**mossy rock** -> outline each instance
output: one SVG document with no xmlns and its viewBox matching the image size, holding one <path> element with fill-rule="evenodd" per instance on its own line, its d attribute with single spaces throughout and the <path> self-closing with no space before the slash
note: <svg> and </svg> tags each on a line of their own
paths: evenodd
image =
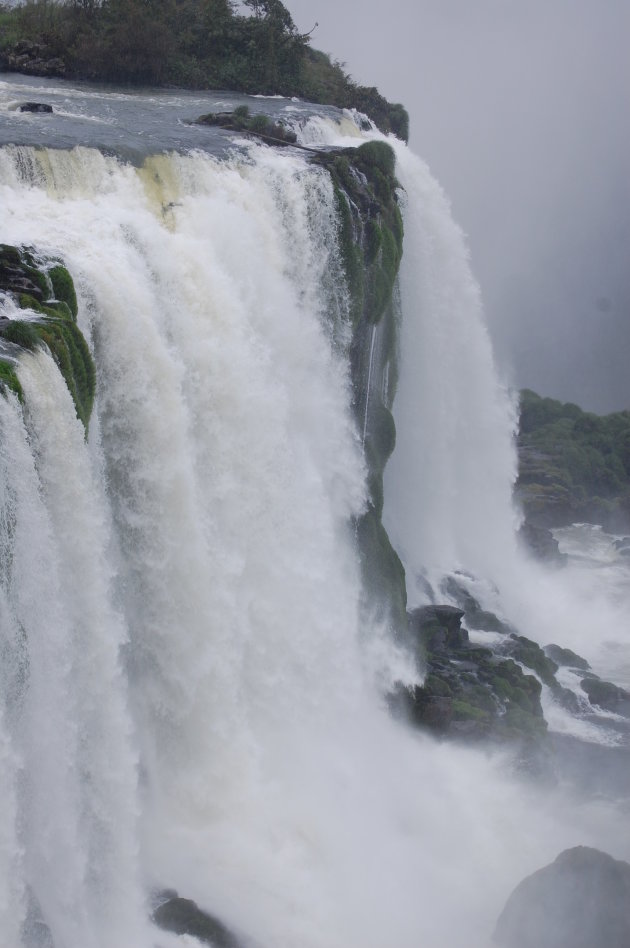
<svg viewBox="0 0 630 948">
<path fill-rule="evenodd" d="M 253 134 L 273 144 L 284 145 L 295 144 L 297 140 L 296 134 L 280 122 L 275 122 L 269 117 L 262 113 L 251 114 L 247 106 L 243 105 L 236 108 L 233 112 L 209 113 L 198 117 L 193 124 L 222 127 L 226 130 Z"/>
<path fill-rule="evenodd" d="M 378 170 L 387 177 L 393 177 L 395 172 L 395 155 L 393 149 L 386 142 L 380 141 L 370 141 L 363 144 L 356 149 L 357 155 L 357 163 L 368 168 Z"/>
<path fill-rule="evenodd" d="M 36 348 L 40 340 L 36 325 L 34 323 L 24 320 L 12 320 L 0 331 L 3 339 L 28 350 L 32 350 Z"/>
<path fill-rule="evenodd" d="M 56 300 L 66 304 L 73 319 L 76 320 L 78 312 L 78 306 L 76 293 L 73 281 L 67 269 L 62 264 L 57 264 L 47 270 L 48 276 L 52 283 L 53 293 Z"/>
<path fill-rule="evenodd" d="M 0 359 L 0 391 L 7 389 L 15 393 L 22 402 L 23 399 L 23 391 L 16 373 L 16 368 L 15 363 L 5 359 Z"/>
<path fill-rule="evenodd" d="M 551 644 L 544 647 L 545 654 L 558 666 L 567 667 L 586 671 L 590 669 L 590 665 L 586 660 L 570 649 L 561 647 L 555 644 Z"/>
<path fill-rule="evenodd" d="M 32 350 L 42 343 L 48 347 L 62 374 L 73 399 L 78 417 L 87 429 L 94 399 L 96 378 L 94 365 L 89 348 L 76 323 L 77 301 L 73 281 L 67 269 L 57 261 L 52 261 L 52 266 L 36 257 L 32 248 L 20 248 L 0 244 L 0 290 L 11 294 L 18 306 L 35 315 L 23 320 L 1 320 L 0 325 L 0 338 L 22 349 Z M 14 364 L 5 360 L 0 375 L 0 382 L 23 397 Z"/>
<path fill-rule="evenodd" d="M 552 687 L 556 684 L 555 674 L 559 668 L 552 659 L 548 657 L 539 645 L 523 636 L 512 634 L 505 642 L 505 651 L 515 660 L 536 672 L 544 683 Z"/>
</svg>

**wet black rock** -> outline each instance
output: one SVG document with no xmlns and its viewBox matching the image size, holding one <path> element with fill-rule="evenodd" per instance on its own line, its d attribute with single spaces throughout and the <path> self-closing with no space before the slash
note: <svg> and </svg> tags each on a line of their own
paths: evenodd
<svg viewBox="0 0 630 948">
<path fill-rule="evenodd" d="M 566 554 L 561 553 L 558 542 L 554 537 L 550 528 L 526 521 L 519 529 L 518 536 L 523 546 L 537 558 L 558 565 L 565 565 L 568 559 Z"/>
<path fill-rule="evenodd" d="M 467 630 L 460 626 L 464 611 L 450 605 L 432 605 L 416 609 L 409 614 L 409 633 L 412 650 L 415 654 L 419 670 L 426 672 L 423 685 L 408 689 L 400 687 L 390 700 L 393 709 L 408 716 L 414 724 L 446 736 L 470 740 L 487 739 L 529 741 L 544 734 L 546 727 L 540 702 L 541 686 L 536 678 L 523 672 L 522 668 L 509 656 L 495 653 L 489 648 L 470 642 Z M 535 644 L 511 635 L 506 637 L 514 651 L 523 650 Z M 550 662 L 539 649 L 543 662 Z"/>
<path fill-rule="evenodd" d="M 581 846 L 563 851 L 552 864 L 541 869 L 522 881 L 510 896 L 496 926 L 494 941 L 502 948 L 628 948 L 630 944 L 630 864 L 613 859 L 610 855 L 595 849 Z"/>
<path fill-rule="evenodd" d="M 508 634 L 517 631 L 509 623 L 503 620 L 491 611 L 483 609 L 480 604 L 454 576 L 449 576 L 441 584 L 442 592 L 459 605 L 464 612 L 464 620 L 468 629 L 479 630 Z"/>
<path fill-rule="evenodd" d="M 153 920 L 162 929 L 180 935 L 190 935 L 216 948 L 243 948 L 242 944 L 230 930 L 220 921 L 211 915 L 201 910 L 194 901 L 179 897 L 170 891 L 162 894 L 172 896 L 156 908 L 153 914 Z"/>
<path fill-rule="evenodd" d="M 611 683 L 600 679 L 595 676 L 588 676 L 581 681 L 581 687 L 588 696 L 590 702 L 605 710 L 626 716 L 630 716 L 630 692 Z"/>
<path fill-rule="evenodd" d="M 20 104 L 17 108 L 18 111 L 23 112 L 49 114 L 53 112 L 53 108 L 50 104 L 35 102 L 25 102 Z"/>
<path fill-rule="evenodd" d="M 590 669 L 589 663 L 583 658 L 570 649 L 561 647 L 555 644 L 550 644 L 544 647 L 545 654 L 558 666 L 582 670 L 586 671 Z"/>
</svg>

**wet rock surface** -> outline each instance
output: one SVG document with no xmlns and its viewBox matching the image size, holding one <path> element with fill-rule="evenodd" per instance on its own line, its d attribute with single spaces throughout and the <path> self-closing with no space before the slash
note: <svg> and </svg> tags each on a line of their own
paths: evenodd
<svg viewBox="0 0 630 948">
<path fill-rule="evenodd" d="M 578 846 L 561 853 L 553 863 L 539 870 L 521 882 L 509 898 L 496 926 L 494 941 L 501 948 L 627 948 L 630 944 L 630 864 L 613 859 L 610 855 L 588 847 Z"/>
<path fill-rule="evenodd" d="M 541 698 L 544 686 L 557 705 L 589 726 L 607 729 L 614 738 L 602 752 L 612 758 L 613 752 L 630 741 L 630 693 L 609 682 L 603 681 L 591 671 L 587 661 L 571 650 L 555 644 L 543 647 L 519 633 L 510 623 L 481 607 L 477 601 L 455 577 L 449 577 L 441 588 L 462 607 L 437 603 L 416 608 L 408 614 L 408 645 L 424 678 L 423 684 L 409 688 L 399 687 L 389 699 L 394 712 L 406 715 L 411 722 L 442 737 L 477 741 L 485 739 L 531 745 L 539 758 L 544 741 L 541 761 L 545 772 L 558 776 L 570 768 L 575 760 L 582 757 L 579 741 L 549 742 Z M 559 667 L 570 669 L 574 676 L 573 688 L 558 680 Z M 471 641 L 471 634 L 482 641 Z"/>
<path fill-rule="evenodd" d="M 176 893 L 166 892 L 170 897 L 156 908 L 153 914 L 153 920 L 162 929 L 180 935 L 189 935 L 215 948 L 244 948 L 243 943 L 218 919 L 200 909 L 194 901 L 179 897 Z"/>
</svg>

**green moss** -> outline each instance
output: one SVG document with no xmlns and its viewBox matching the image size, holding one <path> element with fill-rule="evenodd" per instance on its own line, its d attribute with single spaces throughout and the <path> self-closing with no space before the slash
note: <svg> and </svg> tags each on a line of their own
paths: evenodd
<svg viewBox="0 0 630 948">
<path fill-rule="evenodd" d="M 544 651 L 534 642 L 522 636 L 512 635 L 505 646 L 509 650 L 509 654 L 517 661 L 536 672 L 544 683 L 552 687 L 556 684 L 555 675 L 558 669 L 556 663 L 546 655 Z"/>
<path fill-rule="evenodd" d="M 365 258 L 368 265 L 374 261 L 382 245 L 383 237 L 381 228 L 376 221 L 371 220 L 367 222 L 365 229 Z"/>
<path fill-rule="evenodd" d="M 78 307 L 76 293 L 73 281 L 67 269 L 62 264 L 57 264 L 48 270 L 48 276 L 52 284 L 53 292 L 55 299 L 66 304 L 73 319 L 77 319 Z"/>
<path fill-rule="evenodd" d="M 372 141 L 362 144 L 357 150 L 357 158 L 360 163 L 366 165 L 372 169 L 378 169 L 386 176 L 393 176 L 395 169 L 395 157 L 392 147 L 385 142 L 381 141 Z"/>
<path fill-rule="evenodd" d="M 78 417 L 87 429 L 94 399 L 96 378 L 94 364 L 86 342 L 77 325 L 66 319 L 51 317 L 39 327 L 39 337 L 47 345 L 63 376 L 74 401 Z"/>
<path fill-rule="evenodd" d="M 1 325 L 0 335 L 9 342 L 31 351 L 41 342 L 48 347 L 62 374 L 74 401 L 77 414 L 87 430 L 95 391 L 95 368 L 86 342 L 75 321 L 76 311 L 76 296 L 72 280 L 66 268 L 57 262 L 48 270 L 48 277 L 44 271 L 45 263 L 39 264 L 33 250 L 0 245 L 0 289 L 13 294 L 20 307 L 36 313 L 37 318 L 26 320 L 8 320 Z M 14 365 L 4 361 L 3 382 L 21 395 Z M 16 288 L 22 286 L 25 279 L 32 285 L 32 292 L 19 292 Z"/>
<path fill-rule="evenodd" d="M 30 321 L 11 320 L 2 333 L 2 337 L 10 342 L 20 346 L 25 349 L 32 350 L 36 347 L 39 341 L 39 337 L 36 325 Z"/>
<path fill-rule="evenodd" d="M 15 370 L 15 364 L 8 360 L 0 359 L 0 391 L 8 389 L 14 392 L 22 402 L 23 399 L 23 392 Z"/>
<path fill-rule="evenodd" d="M 443 697 L 449 697 L 453 694 L 451 688 L 447 682 L 435 674 L 429 674 L 425 680 L 423 686 L 423 690 L 428 694 Z"/>
<path fill-rule="evenodd" d="M 475 706 L 465 701 L 458 699 L 454 699 L 452 703 L 453 720 L 464 721 L 469 720 L 490 723 L 491 716 L 489 711 Z"/>
</svg>

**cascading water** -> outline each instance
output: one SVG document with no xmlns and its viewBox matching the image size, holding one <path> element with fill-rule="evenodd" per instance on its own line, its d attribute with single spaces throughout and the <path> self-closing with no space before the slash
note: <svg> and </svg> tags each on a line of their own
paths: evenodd
<svg viewBox="0 0 630 948">
<path fill-rule="evenodd" d="M 609 803 L 590 808 L 512 780 L 505 759 L 437 744 L 389 719 L 364 650 L 382 631 L 363 627 L 359 574 L 350 522 L 367 504 L 360 432 L 353 418 L 346 355 L 347 300 L 338 258 L 335 198 L 328 175 L 297 156 L 258 146 L 222 162 L 202 153 L 151 157 L 137 169 L 91 149 L 64 151 L 5 148 L 0 155 L 0 187 L 6 213 L 2 239 L 61 254 L 78 284 L 81 323 L 97 361 L 97 402 L 87 445 L 64 384 L 45 353 L 23 356 L 19 368 L 26 408 L 12 396 L 0 399 L 2 665 L 0 867 L 0 942 L 8 948 L 145 948 L 192 945 L 194 940 L 153 930 L 145 901 L 160 888 L 173 887 L 260 945 L 278 948 L 484 948 L 505 897 L 521 877 L 576 842 L 592 843 L 627 857 L 615 827 L 618 813 Z M 495 381 L 487 339 L 476 321 L 477 293 L 442 196 L 423 170 L 397 145 L 400 176 L 407 192 L 407 255 L 423 261 L 421 300 L 403 274 L 404 310 L 437 306 L 429 332 L 445 365 L 426 350 L 426 403 L 419 409 L 431 432 L 458 418 L 450 460 L 429 436 L 420 457 L 447 486 L 450 503 L 436 506 L 418 480 L 400 499 L 409 505 L 410 531 L 398 539 L 410 551 L 417 538 L 430 566 L 465 564 L 481 571 L 489 561 L 476 554 L 475 531 L 491 529 L 497 545 L 511 543 L 509 404 Z M 412 397 L 401 380 L 400 453 L 409 459 L 406 425 L 417 426 Z M 460 492 L 469 479 L 481 493 L 477 510 L 463 509 Z M 461 317 L 456 341 L 444 321 L 452 302 Z M 401 661 L 381 636 L 381 660 Z M 460 459 L 456 438 L 471 446 Z"/>
<path fill-rule="evenodd" d="M 414 600 L 414 571 L 421 567 L 445 571 L 461 566 L 482 576 L 493 575 L 497 563 L 514 548 L 515 517 L 511 500 L 511 488 L 517 472 L 512 440 L 515 418 L 508 396 L 497 381 L 488 334 L 481 318 L 480 291 L 471 273 L 463 235 L 451 218 L 448 200 L 423 163 L 405 149 L 397 149 L 397 172 L 408 204 L 423 211 L 405 215 L 405 252 L 401 268 L 401 290 L 404 318 L 401 328 L 402 373 L 394 407 L 398 433 L 396 450 L 387 469 L 385 521 L 408 569 L 409 599 Z"/>
</svg>

